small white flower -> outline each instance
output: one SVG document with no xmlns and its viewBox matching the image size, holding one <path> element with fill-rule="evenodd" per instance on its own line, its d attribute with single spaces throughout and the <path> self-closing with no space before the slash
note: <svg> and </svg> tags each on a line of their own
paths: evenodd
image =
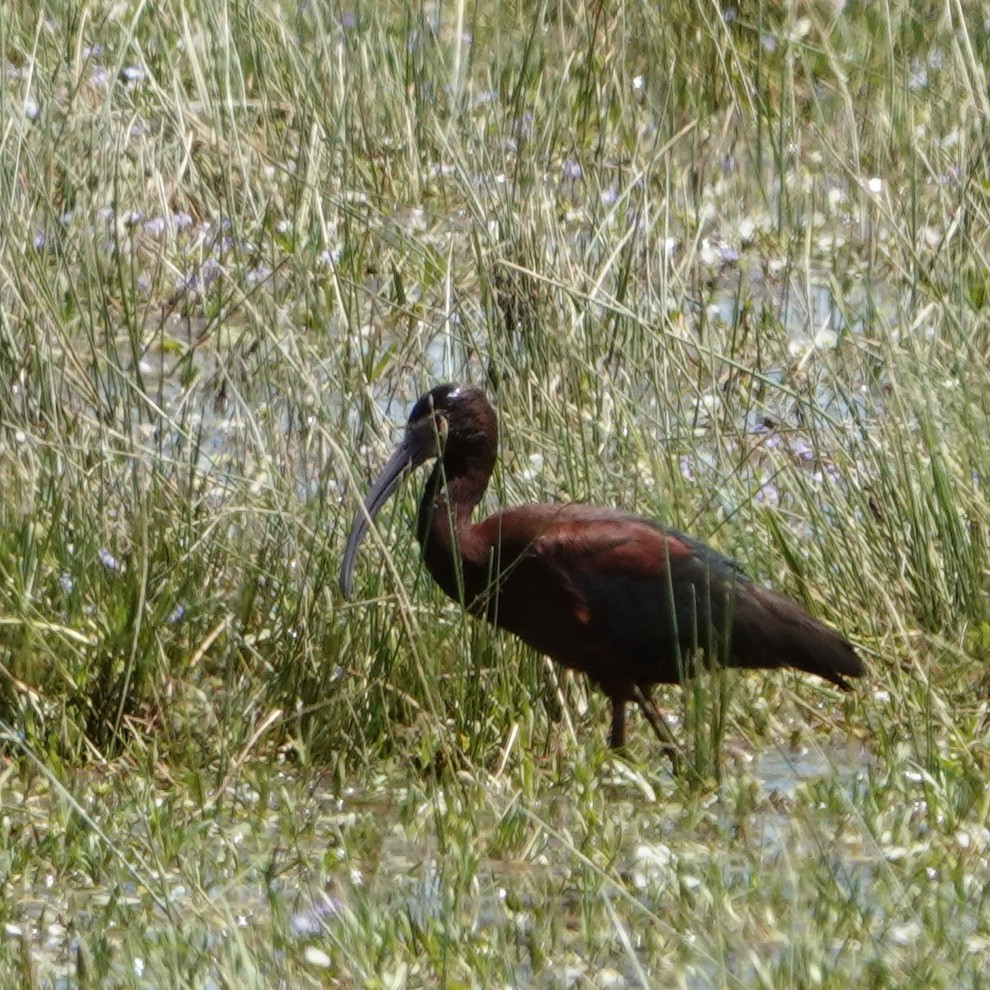
<svg viewBox="0 0 990 990">
<path fill-rule="evenodd" d="M 332 965 L 332 961 L 330 957 L 325 951 L 313 946 L 307 946 L 304 951 L 304 958 L 307 963 L 314 966 L 322 968 L 328 968 Z"/>
</svg>

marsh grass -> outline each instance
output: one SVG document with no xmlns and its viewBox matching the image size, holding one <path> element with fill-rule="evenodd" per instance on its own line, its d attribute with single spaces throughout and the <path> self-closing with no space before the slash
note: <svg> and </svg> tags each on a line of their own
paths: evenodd
<svg viewBox="0 0 990 990">
<path fill-rule="evenodd" d="M 978 7 L 652 4 L 229 4 L 216 0 L 167 7 L 54 0 L 6 8 L 0 22 L 0 725 L 5 757 L 0 773 L 0 983 L 29 986 L 450 986 L 979 987 L 990 951 L 988 759 L 988 371 L 987 26 Z M 501 410 L 501 458 L 487 506 L 560 498 L 629 507 L 701 537 L 851 636 L 870 666 L 870 680 L 847 697 L 797 675 L 720 673 L 662 693 L 693 773 L 672 780 L 638 714 L 625 757 L 605 750 L 609 706 L 586 683 L 464 617 L 423 576 L 411 536 L 417 486 L 408 484 L 361 551 L 356 602 L 337 595 L 338 560 L 359 492 L 381 463 L 414 397 L 442 378 L 483 382 Z"/>
</svg>

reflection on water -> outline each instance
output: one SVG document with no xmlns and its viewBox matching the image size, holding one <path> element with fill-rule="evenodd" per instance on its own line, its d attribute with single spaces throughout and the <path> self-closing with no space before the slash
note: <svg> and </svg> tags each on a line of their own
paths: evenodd
<svg viewBox="0 0 990 990">
<path fill-rule="evenodd" d="M 799 787 L 809 780 L 833 775 L 840 783 L 849 784 L 864 773 L 864 766 L 869 759 L 869 753 L 862 747 L 847 746 L 827 750 L 817 747 L 802 747 L 796 750 L 778 747 L 767 750 L 757 758 L 751 772 L 754 777 L 768 793 L 794 800 Z"/>
</svg>

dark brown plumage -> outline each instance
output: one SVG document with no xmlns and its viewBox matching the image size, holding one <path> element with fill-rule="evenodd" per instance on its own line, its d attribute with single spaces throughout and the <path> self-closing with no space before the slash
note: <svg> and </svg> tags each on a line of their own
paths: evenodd
<svg viewBox="0 0 990 990">
<path fill-rule="evenodd" d="M 673 758 L 674 740 L 649 695 L 653 684 L 680 682 L 695 673 L 699 662 L 746 668 L 792 666 L 848 688 L 846 678 L 863 676 L 866 669 L 851 645 L 796 604 L 747 578 L 734 562 L 689 537 L 632 514 L 582 505 L 527 505 L 501 511 L 476 524 L 470 520 L 487 487 L 496 460 L 497 428 L 495 414 L 483 393 L 473 386 L 450 384 L 435 387 L 414 405 L 403 439 L 355 517 L 342 562 L 341 590 L 349 598 L 356 554 L 368 524 L 409 472 L 431 458 L 437 458 L 420 503 L 417 531 L 426 566 L 441 588 L 453 599 L 567 667 L 585 672 L 613 702 L 612 746 L 623 746 L 625 702 L 636 701 Z"/>
</svg>

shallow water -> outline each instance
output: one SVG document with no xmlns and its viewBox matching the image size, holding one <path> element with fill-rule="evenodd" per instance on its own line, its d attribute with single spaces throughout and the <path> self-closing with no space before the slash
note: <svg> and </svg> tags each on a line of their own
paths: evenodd
<svg viewBox="0 0 990 990">
<path fill-rule="evenodd" d="M 815 747 L 803 747 L 797 750 L 774 746 L 758 756 L 752 767 L 752 774 L 769 794 L 794 800 L 800 786 L 806 782 L 833 774 L 840 784 L 850 785 L 855 779 L 863 778 L 866 766 L 871 758 L 869 753 L 864 747 L 847 744 L 826 749 Z"/>
<path fill-rule="evenodd" d="M 430 823 L 445 821 L 445 798 L 440 791 L 410 818 L 402 809 L 405 793 L 340 794 L 280 773 L 280 788 L 288 803 L 273 795 L 267 810 L 251 799 L 251 788 L 239 787 L 237 800 L 248 814 L 242 819 L 205 818 L 195 832 L 207 841 L 223 840 L 205 861 L 191 849 L 158 873 L 151 890 L 168 904 L 169 916 L 160 913 L 132 877 L 104 889 L 57 874 L 22 877 L 15 895 L 9 888 L 7 938 L 22 941 L 37 975 L 59 987 L 75 987 L 76 934 L 115 917 L 107 936 L 115 943 L 126 942 L 126 928 L 116 931 L 128 915 L 147 927 L 158 914 L 163 931 L 186 924 L 217 951 L 230 939 L 232 925 L 244 938 L 285 922 L 280 935 L 317 959 L 357 924 L 368 903 L 408 918 L 415 929 L 443 928 L 449 915 L 473 930 L 497 929 L 513 940 L 527 926 L 542 924 L 541 889 L 567 881 L 578 865 L 571 851 L 552 837 L 567 823 L 554 824 L 539 845 L 545 851 L 537 857 L 488 857 L 481 845 L 466 896 L 455 878 L 466 850 L 448 848 L 452 838 L 441 839 Z M 636 893 L 645 907 L 663 912 L 664 891 L 685 883 L 705 883 L 705 860 L 719 861 L 727 884 L 741 882 L 749 862 L 699 846 L 636 834 L 635 818 L 645 809 L 665 820 L 671 782 L 664 773 L 648 786 L 624 771 L 617 776 L 610 816 L 629 819 L 630 839 L 608 872 Z M 752 776 L 773 799 L 756 818 L 763 826 L 759 843 L 770 858 L 794 847 L 779 802 L 790 803 L 804 782 L 831 774 L 856 775 L 855 754 L 845 750 L 792 753 L 780 750 L 763 753 L 753 765 Z M 157 840 L 140 826 L 112 839 L 122 856 L 144 862 Z M 119 976 L 140 985 L 155 986 L 155 969 L 119 951 L 115 965 L 129 968 Z M 500 801 L 495 789 L 492 808 L 472 811 L 477 836 L 491 835 Z M 522 808 L 538 836 L 563 809 Z M 547 985 L 522 959 L 515 970 L 519 986 Z M 718 984 L 713 971 L 711 981 L 700 975 L 685 984 L 697 990 Z M 40 822 L 40 807 L 35 801 L 28 817 Z M 634 982 L 635 971 L 614 970 Z"/>
</svg>

